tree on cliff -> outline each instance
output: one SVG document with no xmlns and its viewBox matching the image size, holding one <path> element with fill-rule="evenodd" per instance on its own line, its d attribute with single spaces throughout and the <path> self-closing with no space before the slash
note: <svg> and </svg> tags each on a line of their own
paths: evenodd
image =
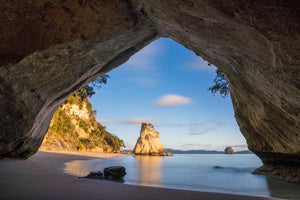
<svg viewBox="0 0 300 200">
<path fill-rule="evenodd" d="M 85 92 L 81 92 L 83 91 L 81 90 L 76 91 L 80 94 L 77 95 L 81 96 L 81 99 L 84 100 L 85 98 L 93 96 L 95 93 L 95 92 L 94 88 L 98 88 L 102 87 L 102 84 L 106 84 L 107 83 L 107 79 L 111 77 L 110 76 L 106 74 L 104 74 L 85 86 L 83 88 Z"/>
<path fill-rule="evenodd" d="M 84 87 L 85 90 L 88 97 L 90 97 L 95 94 L 94 88 L 99 88 L 103 85 L 101 84 L 105 84 L 107 83 L 107 79 L 111 77 L 110 76 L 106 74 L 104 74 L 85 86 Z"/>
<path fill-rule="evenodd" d="M 88 99 L 90 97 L 95 94 L 94 87 L 100 88 L 102 84 L 107 84 L 107 79 L 111 76 L 104 74 L 91 83 L 83 88 L 80 89 L 68 98 L 58 109 L 54 115 L 43 143 L 42 148 L 56 150 L 80 151 L 107 152 L 119 151 L 123 146 L 125 148 L 124 141 L 119 138 L 115 135 L 107 131 L 105 126 L 103 126 L 95 120 L 96 111 L 92 110 L 92 106 Z"/>
<path fill-rule="evenodd" d="M 216 71 L 216 76 L 214 80 L 213 79 L 214 85 L 212 87 L 208 88 L 214 95 L 217 93 L 219 93 L 223 98 L 227 97 L 230 93 L 229 88 L 229 84 L 226 79 L 225 75 L 218 69 Z"/>
</svg>

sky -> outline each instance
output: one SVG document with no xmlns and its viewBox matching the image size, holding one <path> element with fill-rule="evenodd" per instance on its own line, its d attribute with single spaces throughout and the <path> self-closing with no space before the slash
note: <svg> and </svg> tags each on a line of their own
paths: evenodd
<svg viewBox="0 0 300 200">
<path fill-rule="evenodd" d="M 90 98 L 93 108 L 97 113 L 96 118 L 102 125 L 106 126 L 108 131 L 116 135 L 125 142 L 126 149 L 133 149 L 140 133 L 141 123 L 145 122 L 153 124 L 155 128 L 160 134 L 160 140 L 165 148 L 185 150 L 194 150 L 198 149 L 211 150 L 223 150 L 227 146 L 232 146 L 234 150 L 247 150 L 245 139 L 240 132 L 234 117 L 234 113 L 230 97 L 223 98 L 219 95 L 215 95 L 211 94 L 208 88 L 213 85 L 213 80 L 216 75 L 216 67 L 210 65 L 200 57 L 196 55 L 191 51 L 170 39 L 162 38 L 153 42 L 131 57 L 127 62 L 107 74 L 112 78 L 109 78 L 107 84 L 96 90 L 96 94 Z"/>
</svg>

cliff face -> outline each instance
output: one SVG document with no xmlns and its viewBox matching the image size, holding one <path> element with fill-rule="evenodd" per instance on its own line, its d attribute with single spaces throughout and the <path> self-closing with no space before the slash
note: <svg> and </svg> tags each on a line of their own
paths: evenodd
<svg viewBox="0 0 300 200">
<path fill-rule="evenodd" d="M 70 95 L 98 77 L 113 69 L 129 59 L 128 58 L 157 37 L 157 31 L 151 22 L 139 8 L 129 1 L 109 0 L 74 1 L 70 0 L 63 1 L 57 0 L 49 2 L 48 0 L 34 1 L 20 0 L 22 1 L 2 1 L 0 9 L 0 37 L 1 41 L 0 48 L 0 129 L 0 157 L 25 158 L 35 153 L 41 144 L 54 114 L 58 108 Z"/>
<path fill-rule="evenodd" d="M 133 153 L 137 155 L 144 155 L 161 156 L 165 156 L 164 148 L 162 144 L 159 139 L 159 134 L 154 128 L 151 124 L 142 123 L 141 127 L 140 136 L 138 139 L 136 144 L 133 150 Z"/>
<path fill-rule="evenodd" d="M 209 1 L 203 0 L 175 1 L 144 0 L 144 10 L 155 23 L 162 34 L 171 38 L 215 65 L 225 74 L 228 80 L 236 119 L 240 129 L 246 140 L 250 150 L 260 157 L 264 165 L 258 172 L 300 183 L 300 113 L 300 62 L 299 58 L 300 46 L 300 20 L 299 16 L 300 6 L 296 1 L 240 1 L 236 0 L 224 1 Z"/>
<path fill-rule="evenodd" d="M 120 65 L 140 49 L 159 37 L 169 37 L 183 45 L 219 68 L 228 77 L 236 119 L 242 133 L 246 139 L 249 149 L 261 158 L 265 166 L 259 171 L 300 183 L 299 167 L 300 163 L 300 78 L 299 59 L 300 45 L 300 4 L 294 0 L 278 1 L 245 1 L 233 0 L 223 1 L 191 0 L 187 1 L 177 0 L 164 1 L 156 0 L 92 0 L 88 1 L 56 0 L 50 2 L 46 0 L 34 1 L 20 0 L 18 1 L 2 1 L 0 9 L 0 120 L 0 157 L 26 158 L 37 151 L 49 126 L 53 114 L 69 95 L 81 88 L 90 81 Z M 292 174 L 289 178 L 286 174 Z"/>
<path fill-rule="evenodd" d="M 101 124 L 96 121 L 94 116 L 95 112 L 87 98 L 83 89 L 80 90 L 80 91 L 69 97 L 65 103 L 58 108 L 51 121 L 49 129 L 46 135 L 40 148 L 42 150 L 78 151 L 103 152 L 108 152 L 119 151 L 124 144 L 122 140 L 108 132 L 105 129 Z"/>
</svg>

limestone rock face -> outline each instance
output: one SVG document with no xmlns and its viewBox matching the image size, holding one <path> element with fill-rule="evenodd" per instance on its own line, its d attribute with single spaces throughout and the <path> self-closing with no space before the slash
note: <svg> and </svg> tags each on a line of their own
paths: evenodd
<svg viewBox="0 0 300 200">
<path fill-rule="evenodd" d="M 0 73 L 0 157 L 27 157 L 35 152 L 41 143 L 46 132 L 53 114 L 58 107 L 68 96 L 93 79 L 118 66 L 143 47 L 159 37 L 169 37 L 193 51 L 219 68 L 226 76 L 228 80 L 236 119 L 242 133 L 246 139 L 249 149 L 261 158 L 266 169 L 259 172 L 275 173 L 278 177 L 285 178 L 287 173 L 292 174 L 288 180 L 299 182 L 300 150 L 300 68 L 299 54 L 300 50 L 300 4 L 296 1 L 241 1 L 237 0 L 219 1 L 197 0 L 172 0 L 168 1 L 152 0 L 132 0 L 50 1 L 46 0 L 34 1 L 22 0 L 18 1 L 2 1 L 0 11 L 0 58 L 1 62 Z"/>
<path fill-rule="evenodd" d="M 141 127 L 140 136 L 138 139 L 136 144 L 133 150 L 133 153 L 137 155 L 148 155 L 161 156 L 165 156 L 166 154 L 165 155 L 163 144 L 160 142 L 159 137 L 159 133 L 156 131 L 155 130 L 152 125 L 144 123 L 142 123 Z"/>
<path fill-rule="evenodd" d="M 110 152 L 119 151 L 121 147 L 125 143 L 116 136 L 108 132 L 105 127 L 95 120 L 95 112 L 94 112 L 84 89 L 82 89 L 75 93 L 68 98 L 58 109 L 55 113 L 52 119 L 47 133 L 44 138 L 42 145 L 40 146 L 40 150 L 69 151 L 84 151 L 101 153 L 104 152 Z"/>
<path fill-rule="evenodd" d="M 174 154 L 170 152 L 169 152 L 165 155 L 170 156 L 174 156 Z"/>
<path fill-rule="evenodd" d="M 226 155 L 227 154 L 234 154 L 235 153 L 232 147 L 226 147 L 224 151 Z"/>
</svg>

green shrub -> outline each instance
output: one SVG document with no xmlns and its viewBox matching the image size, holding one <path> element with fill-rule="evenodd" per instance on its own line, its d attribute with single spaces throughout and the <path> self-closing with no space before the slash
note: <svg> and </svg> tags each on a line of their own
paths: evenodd
<svg viewBox="0 0 300 200">
<path fill-rule="evenodd" d="M 67 101 L 68 103 L 73 104 L 76 102 L 76 96 L 72 95 L 67 99 Z"/>
<path fill-rule="evenodd" d="M 51 141 L 62 141 L 67 142 L 71 146 L 79 151 L 83 151 L 97 147 L 103 148 L 104 152 L 110 151 L 112 149 L 115 151 L 119 151 L 121 147 L 125 147 L 123 139 L 122 141 L 116 136 L 112 134 L 107 131 L 105 126 L 103 126 L 95 120 L 96 111 L 92 111 L 92 105 L 88 101 L 86 97 L 86 93 L 84 90 L 80 90 L 75 93 L 66 100 L 65 104 L 73 104 L 78 105 L 80 109 L 81 109 L 85 103 L 86 107 L 89 112 L 90 116 L 90 120 L 84 120 L 76 115 L 68 116 L 69 111 L 66 106 L 64 110 L 60 106 L 54 115 L 50 126 L 47 135 L 46 139 Z M 72 120 L 76 120 L 80 128 L 89 134 L 89 139 L 79 139 L 79 133 L 75 130 L 75 126 L 72 122 Z M 55 146 L 55 142 L 51 143 Z"/>
<path fill-rule="evenodd" d="M 84 145 L 85 146 L 87 146 L 90 142 L 90 140 L 88 139 L 80 139 L 80 143 Z"/>
</svg>

